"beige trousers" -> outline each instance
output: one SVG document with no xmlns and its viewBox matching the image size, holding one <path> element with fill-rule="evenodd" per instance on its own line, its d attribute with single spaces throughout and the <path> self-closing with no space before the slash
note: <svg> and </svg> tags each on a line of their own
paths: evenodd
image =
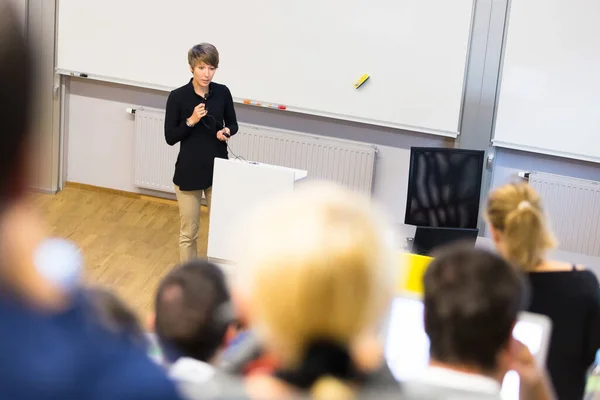
<svg viewBox="0 0 600 400">
<path fill-rule="evenodd" d="M 177 185 L 175 185 L 176 195 L 179 207 L 180 219 L 180 234 L 179 239 L 180 261 L 184 262 L 198 257 L 197 246 L 200 218 L 202 195 L 203 191 L 210 211 L 212 195 L 212 187 L 204 190 L 188 191 L 181 191 Z"/>
</svg>

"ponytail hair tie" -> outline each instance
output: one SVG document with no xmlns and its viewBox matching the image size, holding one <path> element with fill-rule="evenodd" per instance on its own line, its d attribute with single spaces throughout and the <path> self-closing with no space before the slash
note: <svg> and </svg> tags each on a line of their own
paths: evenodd
<svg viewBox="0 0 600 400">
<path fill-rule="evenodd" d="M 531 203 L 529 201 L 525 200 L 524 200 L 519 203 L 517 208 L 520 210 L 524 210 L 529 208 L 531 207 Z"/>
</svg>

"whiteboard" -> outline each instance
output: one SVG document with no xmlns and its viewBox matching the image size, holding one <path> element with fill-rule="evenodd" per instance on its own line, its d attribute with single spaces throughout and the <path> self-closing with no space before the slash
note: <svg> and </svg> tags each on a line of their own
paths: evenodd
<svg viewBox="0 0 600 400">
<path fill-rule="evenodd" d="M 187 63 L 187 49 L 200 42 L 211 42 L 220 50 L 221 62 L 214 81 L 228 85 L 236 101 L 250 100 L 287 106 L 287 110 L 450 136 L 458 134 L 473 11 L 473 0 L 226 0 L 210 1 L 188 0 L 155 1 L 139 0 L 59 0 L 57 69 L 62 73 L 84 73 L 94 78 L 165 90 L 170 90 L 187 83 L 191 76 Z M 353 85 L 365 73 L 371 77 L 361 88 L 355 89 Z"/>
<path fill-rule="evenodd" d="M 566 157 L 600 162 L 600 23 L 600 0 L 512 0 L 509 15 L 496 117 L 493 143 L 497 146 L 520 149 Z"/>
</svg>

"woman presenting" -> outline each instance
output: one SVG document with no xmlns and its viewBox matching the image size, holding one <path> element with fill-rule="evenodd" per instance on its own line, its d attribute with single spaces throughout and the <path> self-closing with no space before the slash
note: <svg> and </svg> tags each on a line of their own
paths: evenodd
<svg viewBox="0 0 600 400">
<path fill-rule="evenodd" d="M 238 128 L 232 96 L 227 86 L 212 82 L 219 63 L 219 55 L 217 49 L 211 44 L 203 43 L 193 47 L 188 53 L 188 61 L 193 76 L 187 84 L 171 92 L 167 100 L 165 122 L 165 141 L 172 146 L 180 142 L 180 149 L 176 164 L 173 180 L 180 212 L 180 232 L 179 245 L 181 262 L 197 257 L 197 244 L 202 194 L 204 193 L 210 211 L 214 158 L 228 158 L 227 141 L 229 137 L 237 132 Z"/>
</svg>

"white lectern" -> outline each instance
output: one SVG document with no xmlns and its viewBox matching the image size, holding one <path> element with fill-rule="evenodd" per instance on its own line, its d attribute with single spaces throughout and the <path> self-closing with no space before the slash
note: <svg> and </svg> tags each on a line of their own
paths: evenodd
<svg viewBox="0 0 600 400">
<path fill-rule="evenodd" d="M 232 235 L 235 229 L 244 218 L 249 213 L 266 198 L 293 190 L 295 185 L 298 181 L 307 177 L 307 171 L 241 160 L 232 160 L 216 158 L 214 168 L 208 239 L 207 257 L 215 261 L 235 262 L 235 245 Z"/>
</svg>

